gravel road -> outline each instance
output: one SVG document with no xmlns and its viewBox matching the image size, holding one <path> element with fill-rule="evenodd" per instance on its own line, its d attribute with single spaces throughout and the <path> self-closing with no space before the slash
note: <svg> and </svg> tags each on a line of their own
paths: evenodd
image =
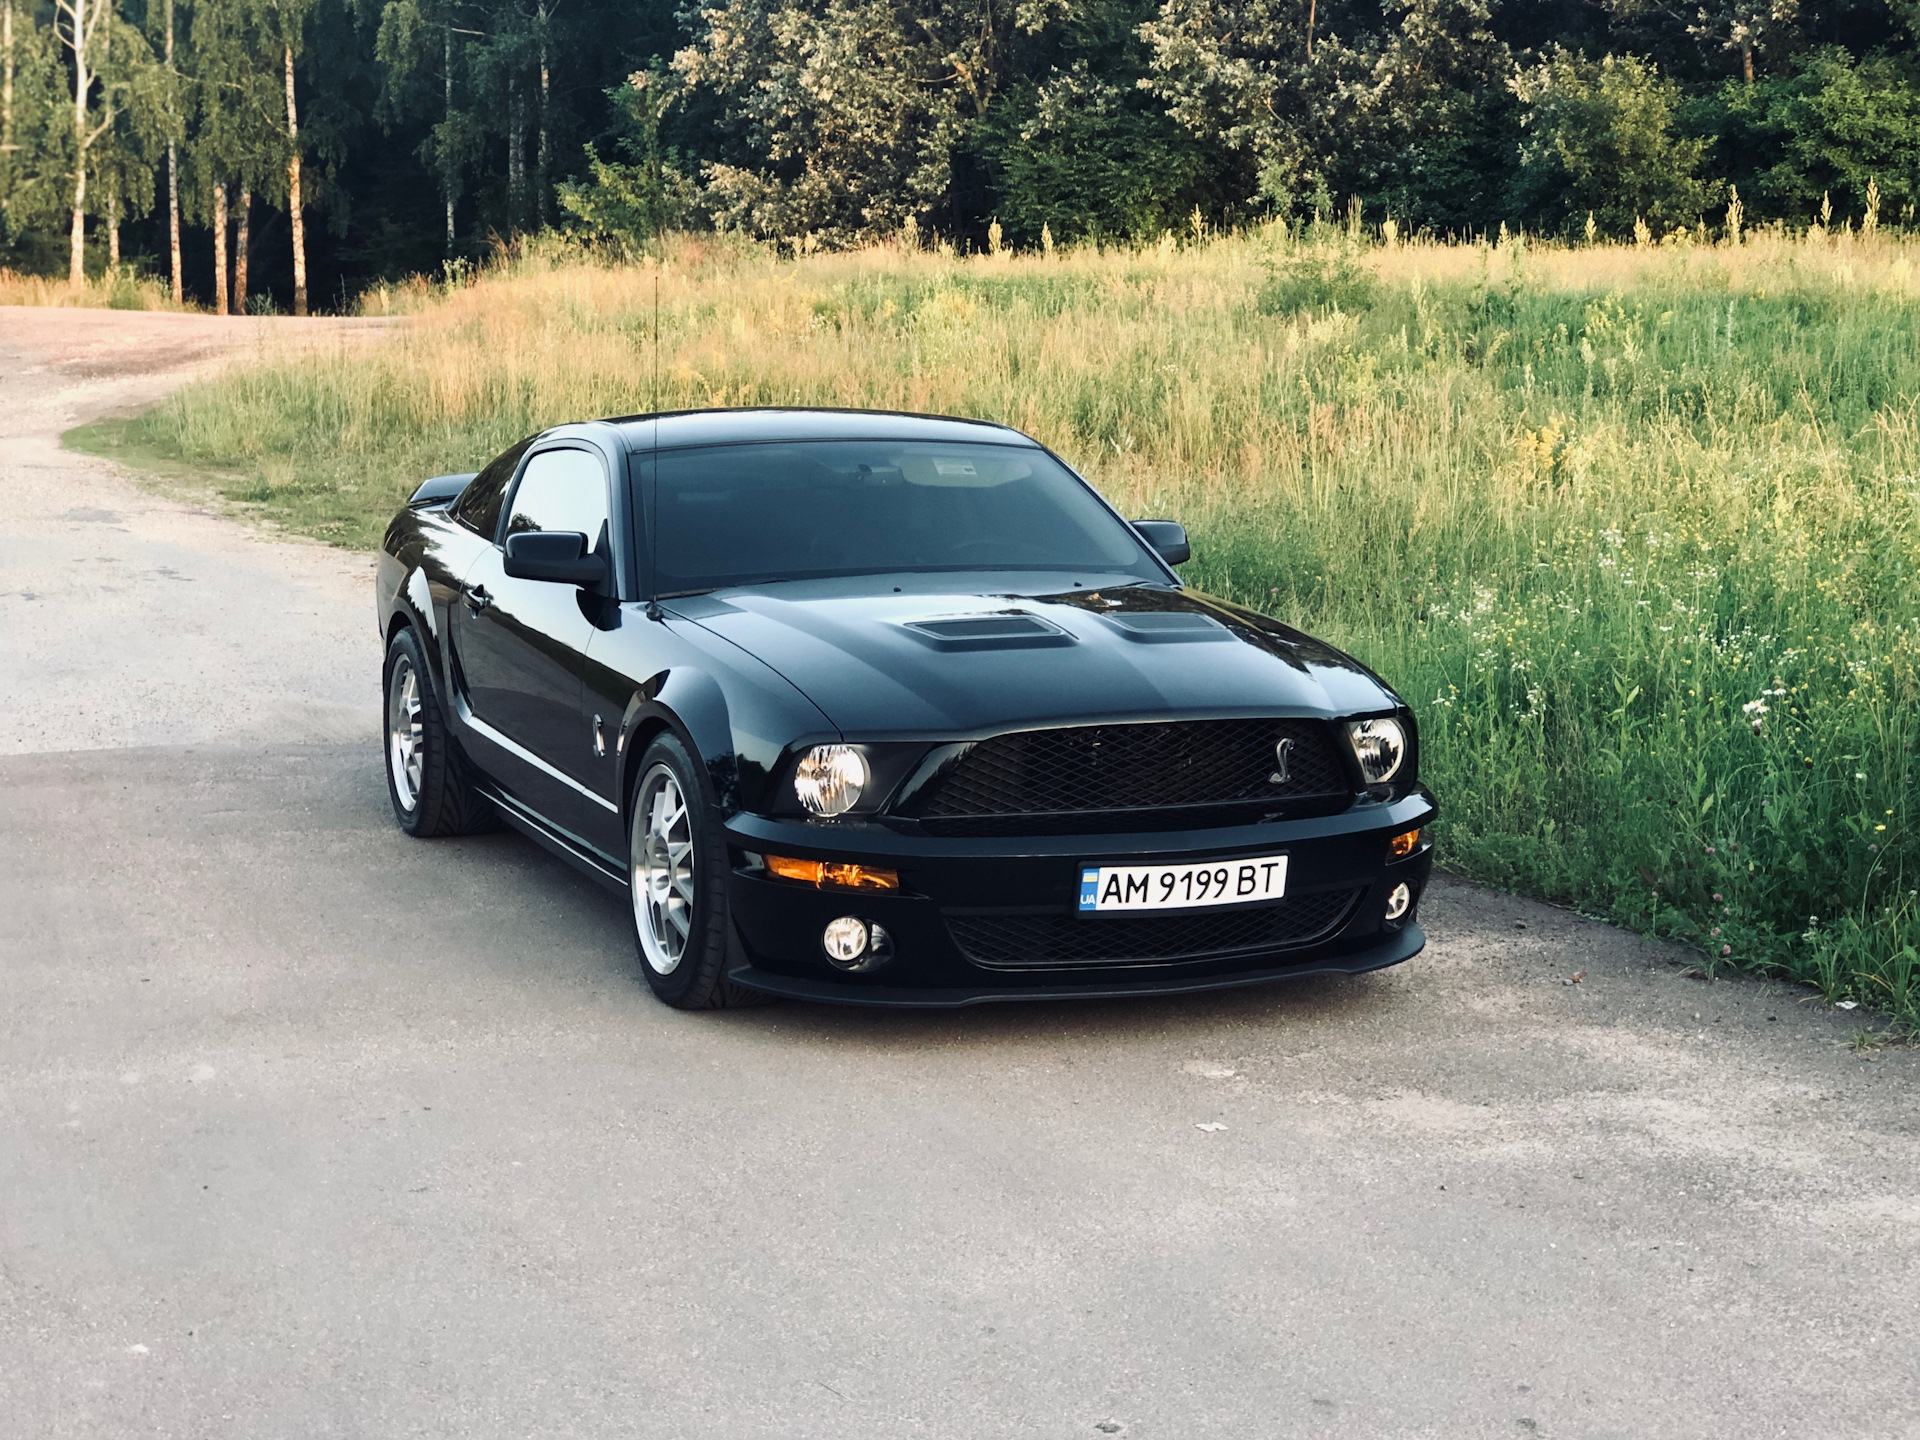
<svg viewBox="0 0 1920 1440">
<path fill-rule="evenodd" d="M 134 486 L 117 468 L 58 448 L 65 426 L 142 402 L 235 348 L 333 341 L 325 324 L 0 308 L 0 1379 L 0 1436 L 1071 1437 L 1920 1436 L 1920 1051 L 1851 1049 L 1860 1020 L 1776 985 L 1687 979 L 1684 954 L 1558 911 L 1443 880 L 1428 903 L 1429 951 L 1379 975 L 1177 1000 L 895 1015 L 803 1006 L 688 1016 L 653 1003 L 637 976 L 620 904 L 513 835 L 419 844 L 392 828 L 377 764 L 377 649 L 363 559 L 269 537 Z"/>
</svg>

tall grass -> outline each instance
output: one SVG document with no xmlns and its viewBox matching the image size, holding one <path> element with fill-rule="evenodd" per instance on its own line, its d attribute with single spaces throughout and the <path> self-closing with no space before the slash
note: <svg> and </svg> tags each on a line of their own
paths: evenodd
<svg viewBox="0 0 1920 1440">
<path fill-rule="evenodd" d="M 395 501 L 423 474 L 474 466 L 518 437 L 560 420 L 653 408 L 656 282 L 660 407 L 794 403 L 882 407 L 994 417 L 1056 448 L 1132 513 L 1183 517 L 1197 536 L 1189 582 L 1266 609 L 1346 646 L 1388 676 L 1419 712 L 1445 864 L 1491 882 L 1557 898 L 1699 945 L 1703 962 L 1791 976 L 1920 1024 L 1920 858 L 1914 746 L 1920 735 L 1920 247 L 1884 237 L 1763 238 L 1745 246 L 1530 251 L 1523 244 L 1375 249 L 1275 232 L 1141 251 L 960 259 L 888 250 L 780 262 L 762 253 L 689 243 L 658 267 L 525 260 L 402 306 L 419 316 L 379 350 L 250 368 L 182 392 L 144 422 L 145 439 L 181 458 L 238 471 L 234 494 L 343 545 L 372 545 Z"/>
<path fill-rule="evenodd" d="M 70 288 L 64 279 L 24 274 L 0 267 L 0 305 L 158 310 L 192 309 L 174 304 L 166 281 L 128 268 L 115 269 L 89 278 L 85 286 L 78 290 Z"/>
</svg>

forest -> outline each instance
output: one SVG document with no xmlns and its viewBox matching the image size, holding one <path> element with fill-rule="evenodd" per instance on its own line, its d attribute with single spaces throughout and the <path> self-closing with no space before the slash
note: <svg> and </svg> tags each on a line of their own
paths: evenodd
<svg viewBox="0 0 1920 1440">
<path fill-rule="evenodd" d="M 514 237 L 550 230 L 629 252 L 663 230 L 721 229 L 811 252 L 901 235 L 962 250 L 1121 242 L 1291 217 L 1355 217 L 1441 238 L 1514 231 L 1591 240 L 1692 227 L 1909 225 L 1920 197 L 1920 0 L 900 0 L 715 0 L 678 9 L 659 0 L 0 0 L 0 267 L 70 280 L 122 269 L 155 277 L 182 299 L 234 312 L 342 309 L 368 285 L 412 274 L 455 275 Z"/>
</svg>

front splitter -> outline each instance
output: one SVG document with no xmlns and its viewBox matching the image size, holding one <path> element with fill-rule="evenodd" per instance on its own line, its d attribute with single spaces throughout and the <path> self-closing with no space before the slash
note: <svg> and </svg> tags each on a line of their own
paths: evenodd
<svg viewBox="0 0 1920 1440">
<path fill-rule="evenodd" d="M 1360 974 L 1398 964 L 1421 952 L 1427 939 L 1420 925 L 1411 922 L 1384 944 L 1358 953 L 1222 975 L 1010 987 L 922 988 L 841 983 L 782 975 L 741 963 L 728 969 L 727 978 L 736 983 L 786 998 L 836 1004 L 898 1008 L 955 1008 L 986 1003 L 1056 1000 L 1076 1000 L 1189 994 L 1238 988 L 1326 974 Z"/>
</svg>

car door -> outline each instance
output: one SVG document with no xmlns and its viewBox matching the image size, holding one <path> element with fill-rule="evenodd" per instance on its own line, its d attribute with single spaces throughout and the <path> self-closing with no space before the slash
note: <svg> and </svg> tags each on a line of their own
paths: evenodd
<svg viewBox="0 0 1920 1440">
<path fill-rule="evenodd" d="M 603 600 L 572 584 L 507 577 L 501 543 L 484 549 L 464 576 L 462 601 L 453 606 L 453 646 L 462 678 L 468 733 L 486 753 L 480 761 L 518 800 L 578 838 L 598 828 L 596 812 L 608 803 L 594 792 L 589 731 L 581 710 L 585 655 Z M 589 548 L 609 553 L 608 475 L 597 450 L 559 445 L 535 452 L 527 461 L 505 505 L 506 519 L 496 540 L 527 531 L 569 531 L 587 534 Z"/>
</svg>

